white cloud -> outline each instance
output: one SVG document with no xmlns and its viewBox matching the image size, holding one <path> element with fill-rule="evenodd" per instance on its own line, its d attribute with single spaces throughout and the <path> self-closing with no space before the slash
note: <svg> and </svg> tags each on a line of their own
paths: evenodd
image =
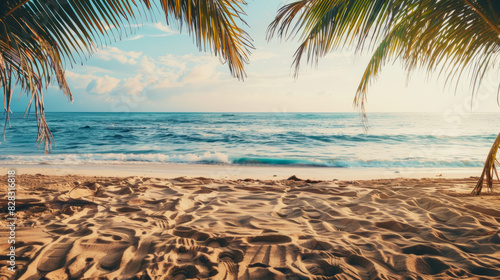
<svg viewBox="0 0 500 280">
<path fill-rule="evenodd" d="M 182 59 L 171 54 L 167 54 L 167 55 L 159 57 L 158 60 L 160 63 L 166 66 L 174 68 L 178 68 L 180 71 L 184 71 L 186 68 L 186 60 L 184 59 Z"/>
<path fill-rule="evenodd" d="M 219 76 L 217 70 L 216 72 L 217 63 L 213 62 L 214 63 L 203 64 L 194 66 L 191 70 L 186 73 L 181 79 L 182 84 L 193 84 L 210 81 L 214 81 Z"/>
<path fill-rule="evenodd" d="M 68 81 L 71 88 L 76 88 L 80 89 L 88 87 L 87 86 L 90 82 L 95 76 L 91 74 L 81 74 L 66 70 L 65 74 L 67 81 Z"/>
<path fill-rule="evenodd" d="M 103 73 L 113 73 L 113 71 L 99 67 L 87 65 L 83 68 L 88 74 Z"/>
<path fill-rule="evenodd" d="M 134 77 L 128 78 L 123 81 L 122 86 L 122 90 L 131 95 L 139 95 L 147 85 L 147 84 L 148 83 L 143 81 L 143 77 L 140 73 Z"/>
<path fill-rule="evenodd" d="M 117 87 L 120 82 L 120 79 L 116 78 L 106 75 L 104 77 L 91 74 L 81 74 L 69 71 L 66 71 L 66 76 L 72 88 L 85 89 L 88 93 L 103 94 L 109 93 L 113 91 Z"/>
<path fill-rule="evenodd" d="M 134 64 L 134 66 L 126 66 L 127 70 L 133 68 L 133 71 L 111 71 L 96 67 L 86 67 L 79 70 L 87 73 L 78 73 L 67 71 L 67 76 L 72 88 L 77 88 L 82 89 L 89 93 L 94 94 L 104 95 L 104 101 L 113 103 L 118 98 L 131 98 L 137 101 L 148 97 L 148 93 L 159 92 L 163 92 L 167 89 L 171 88 L 184 89 L 182 88 L 214 86 L 213 85 L 221 82 L 220 73 L 216 70 L 220 62 L 215 58 L 208 55 L 202 56 L 190 54 L 179 56 L 169 54 L 155 58 L 145 55 L 140 52 L 123 51 L 116 47 L 112 47 L 99 52 L 99 58 L 105 60 L 116 60 L 125 64 Z"/>
<path fill-rule="evenodd" d="M 157 68 L 156 61 L 151 58 L 147 56 L 144 56 L 140 63 L 141 68 L 143 71 L 144 72 L 150 75 L 153 75 L 159 71 L 160 69 Z"/>
<path fill-rule="evenodd" d="M 131 41 L 140 39 L 144 37 L 144 35 L 135 35 L 137 36 L 130 37 L 123 40 L 124 41 Z"/>
<path fill-rule="evenodd" d="M 153 26 L 153 27 L 163 32 L 170 33 L 168 34 L 172 34 L 179 33 L 173 30 L 168 26 L 163 24 L 164 23 L 158 22 L 151 25 Z"/>
<path fill-rule="evenodd" d="M 142 54 L 142 52 L 130 51 L 123 51 L 116 47 L 109 47 L 98 51 L 95 55 L 97 58 L 108 61 L 113 59 L 118 61 L 123 64 L 135 64 L 137 63 L 136 59 L 140 58 Z"/>
<path fill-rule="evenodd" d="M 157 34 L 153 35 L 149 35 L 148 37 L 164 37 L 172 35 L 173 34 Z"/>
<path fill-rule="evenodd" d="M 143 82 L 155 89 L 179 87 L 189 84 L 197 84 L 205 82 L 212 83 L 218 81 L 219 74 L 217 71 L 218 61 L 212 57 L 208 56 L 195 56 L 191 54 L 187 55 L 179 56 L 168 54 L 155 59 L 147 56 L 143 56 L 140 62 L 141 69 L 141 73 L 144 73 Z"/>
<path fill-rule="evenodd" d="M 87 92 L 92 93 L 100 94 L 104 94 L 112 92 L 117 86 L 120 82 L 120 79 L 115 78 L 108 75 L 103 76 L 105 77 L 96 77 L 88 84 L 87 88 Z"/>
</svg>

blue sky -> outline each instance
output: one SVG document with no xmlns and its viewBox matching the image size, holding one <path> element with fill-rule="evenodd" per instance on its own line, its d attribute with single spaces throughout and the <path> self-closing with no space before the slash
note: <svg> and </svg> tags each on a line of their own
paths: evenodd
<svg viewBox="0 0 500 280">
<path fill-rule="evenodd" d="M 70 103 L 56 86 L 50 86 L 45 96 L 46 111 L 81 112 L 89 111 L 112 112 L 279 112 L 355 112 L 351 102 L 370 54 L 355 55 L 351 50 L 337 51 L 320 60 L 318 68 L 303 65 L 298 79 L 294 79 L 291 67 L 294 52 L 298 45 L 297 41 L 284 42 L 274 39 L 271 43 L 265 40 L 267 26 L 272 20 L 278 8 L 282 5 L 282 1 L 250 1 L 245 9 L 248 15 L 246 19 L 250 26 L 247 30 L 254 40 L 255 49 L 246 68 L 247 76 L 244 82 L 232 78 L 226 65 L 221 65 L 218 59 L 209 53 L 200 52 L 186 32 L 180 33 L 176 26 L 168 26 L 162 19 L 155 23 L 145 23 L 129 36 L 100 50 L 82 64 L 67 68 L 66 75 L 74 96 L 74 102 Z M 369 89 L 367 112 L 471 112 L 470 93 L 467 80 L 456 90 L 444 87 L 444 79 L 426 79 L 424 73 L 416 72 L 406 86 L 406 76 L 399 63 L 386 66 L 377 82 Z M 496 104 L 497 76 L 492 72 L 487 75 L 484 85 L 472 108 L 472 112 L 498 112 L 500 108 Z M 13 102 L 13 111 L 24 111 L 27 101 L 25 96 Z"/>
</svg>

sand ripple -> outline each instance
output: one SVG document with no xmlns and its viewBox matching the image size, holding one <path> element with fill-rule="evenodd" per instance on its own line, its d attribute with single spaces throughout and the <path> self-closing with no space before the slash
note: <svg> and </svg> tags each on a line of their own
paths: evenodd
<svg viewBox="0 0 500 280">
<path fill-rule="evenodd" d="M 189 179 L 185 178 L 169 179 L 131 177 L 124 178 L 24 175 L 19 177 L 18 204 L 17 275 L 8 271 L 4 261 L 0 264 L 0 279 L 264 279 L 446 279 L 463 278 L 500 279 L 500 195 L 472 197 L 466 195 L 475 180 L 405 179 L 341 182 L 322 182 L 293 180 L 271 181 L 245 180 L 234 181 L 203 178 Z M 1 241 L 2 260 L 7 255 L 7 244 Z M 0 239 L 6 240 L 7 230 L 2 226 Z"/>
</svg>

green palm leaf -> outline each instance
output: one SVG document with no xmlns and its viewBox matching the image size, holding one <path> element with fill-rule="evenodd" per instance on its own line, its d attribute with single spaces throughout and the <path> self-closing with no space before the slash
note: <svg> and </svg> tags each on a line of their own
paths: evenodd
<svg viewBox="0 0 500 280">
<path fill-rule="evenodd" d="M 318 59 L 333 50 L 348 46 L 354 46 L 357 51 L 367 50 L 373 53 L 362 77 L 354 98 L 354 105 L 360 109 L 366 119 L 365 110 L 368 86 L 379 74 L 384 65 L 390 61 L 401 60 L 408 76 L 417 69 L 422 69 L 429 73 L 437 73 L 446 77 L 446 83 L 458 83 L 464 75 L 470 76 L 472 96 L 476 94 L 487 71 L 497 66 L 500 62 L 500 0 L 424 0 L 420 1 L 408 0 L 301 0 L 283 6 L 278 12 L 275 19 L 268 28 L 268 36 L 269 40 L 276 34 L 283 39 L 298 36 L 301 43 L 295 54 L 294 64 L 297 76 L 301 60 L 306 56 L 309 63 L 317 63 Z M 484 176 L 488 187 L 492 188 L 493 173 L 496 173 L 495 164 L 500 141 L 500 133 L 489 153 L 480 179 L 472 193 L 481 194 Z"/>
<path fill-rule="evenodd" d="M 46 153 L 50 150 L 52 136 L 45 119 L 43 99 L 44 89 L 54 80 L 71 101 L 73 97 L 64 76 L 65 62 L 74 63 L 81 62 L 95 51 L 97 47 L 105 45 L 113 38 L 117 40 L 122 38 L 122 32 L 127 33 L 127 27 L 136 22 L 138 18 L 145 19 L 154 18 L 152 10 L 156 8 L 164 12 L 168 23 L 174 21 L 187 30 L 195 39 L 196 45 L 202 50 L 210 51 L 220 58 L 222 63 L 227 63 L 233 76 L 241 79 L 245 78 L 244 64 L 248 62 L 249 49 L 253 48 L 250 36 L 239 26 L 245 26 L 242 7 L 245 3 L 239 0 L 122 0 L 5 0 L 0 3 L 0 80 L 4 93 L 4 108 L 6 112 L 6 123 L 4 129 L 7 125 L 14 85 L 19 85 L 22 91 L 31 97 L 27 112 L 34 104 L 38 127 L 37 141 L 45 144 Z"/>
<path fill-rule="evenodd" d="M 364 112 L 368 86 L 378 75 L 387 61 L 401 60 L 408 74 L 419 68 L 429 72 L 436 72 L 446 77 L 447 83 L 459 80 L 464 72 L 470 73 L 473 95 L 477 91 L 486 71 L 499 63 L 500 53 L 500 1 L 488 0 L 425 0 L 421 1 L 405 0 L 300 0 L 282 7 L 268 29 L 269 40 L 276 34 L 281 38 L 287 39 L 298 36 L 301 43 L 295 54 L 294 64 L 297 76 L 301 60 L 306 56 L 309 63 L 317 63 L 319 58 L 336 49 L 349 46 L 355 47 L 358 52 L 364 50 L 374 52 L 358 87 L 354 103 Z"/>
</svg>

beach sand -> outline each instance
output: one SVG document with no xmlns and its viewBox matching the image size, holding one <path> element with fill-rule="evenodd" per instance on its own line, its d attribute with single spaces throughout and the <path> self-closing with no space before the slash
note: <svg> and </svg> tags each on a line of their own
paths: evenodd
<svg viewBox="0 0 500 280">
<path fill-rule="evenodd" d="M 457 279 L 500 279 L 500 193 L 475 197 L 468 195 L 477 179 L 405 179 L 401 178 L 357 181 L 276 180 L 191 178 L 183 177 L 172 179 L 136 176 L 126 177 L 100 177 L 96 176 L 23 174 L 17 176 L 16 211 L 16 275 L 9 271 L 6 263 L 8 231 L 6 217 L 6 186 L 0 190 L 2 210 L 0 279 Z M 0 180 L 6 183 L 7 177 L 3 176 Z"/>
</svg>

